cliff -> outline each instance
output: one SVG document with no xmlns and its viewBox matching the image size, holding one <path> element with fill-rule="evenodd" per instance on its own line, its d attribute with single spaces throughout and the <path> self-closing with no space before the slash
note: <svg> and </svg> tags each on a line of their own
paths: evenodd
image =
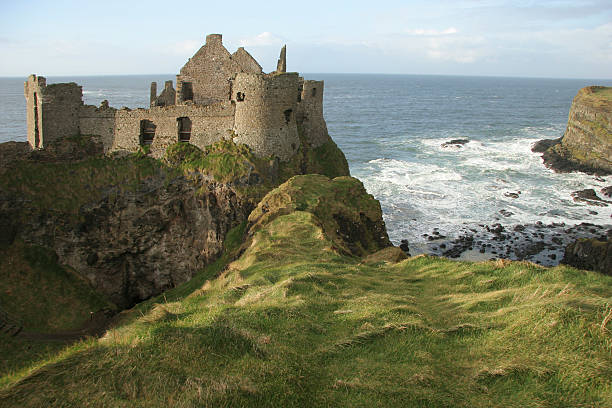
<svg viewBox="0 0 612 408">
<path fill-rule="evenodd" d="M 567 127 L 563 137 L 551 146 L 545 146 L 543 153 L 543 159 L 546 165 L 556 171 L 566 172 L 571 171 L 582 171 L 588 173 L 594 173 L 603 175 L 612 173 L 612 88 L 591 86 L 580 90 L 574 99 L 570 110 Z"/>
<path fill-rule="evenodd" d="M 497 261 L 471 264 L 424 256 L 401 260 L 387 246 L 378 204 L 355 178 L 342 177 L 331 180 L 318 175 L 296 176 L 267 194 L 248 217 L 248 221 L 230 231 L 221 260 L 199 272 L 192 280 L 121 314 L 116 326 L 99 339 L 89 339 L 43 358 L 36 356 L 20 363 L 20 371 L 7 371 L 15 362 L 14 352 L 4 358 L 11 364 L 0 366 L 0 407 L 80 406 L 155 407 L 179 406 L 294 407 L 417 406 L 452 407 L 530 406 L 611 406 L 612 367 L 610 353 L 612 277 L 565 267 L 543 268 L 531 263 Z"/>
<path fill-rule="evenodd" d="M 277 160 L 258 158 L 245 146 L 226 141 L 219 142 L 202 150 L 190 144 L 179 143 L 169 147 L 163 160 L 154 159 L 142 153 L 124 156 L 106 157 L 97 154 L 96 144 L 82 137 L 62 140 L 57 149 L 50 145 L 47 149 L 20 156 L 7 154 L 11 149 L 22 153 L 22 146 L 17 144 L 4 146 L 5 158 L 13 158 L 0 167 L 0 243 L 4 247 L 15 245 L 37 246 L 48 249 L 57 255 L 59 264 L 69 266 L 95 289 L 120 307 L 125 308 L 187 281 L 198 271 L 218 258 L 229 230 L 245 221 L 265 193 L 295 174 L 318 172 L 334 177 L 348 175 L 348 167 L 343 154 L 332 141 L 313 149 L 302 148 L 292 161 L 281 163 Z"/>
</svg>

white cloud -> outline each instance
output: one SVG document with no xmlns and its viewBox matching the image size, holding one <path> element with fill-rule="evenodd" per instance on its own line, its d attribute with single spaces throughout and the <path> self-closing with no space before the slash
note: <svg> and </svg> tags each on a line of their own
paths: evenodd
<svg viewBox="0 0 612 408">
<path fill-rule="evenodd" d="M 241 47 L 249 47 L 264 46 L 279 45 L 284 41 L 280 38 L 269 32 L 263 32 L 255 36 L 243 39 L 239 41 Z"/>
<path fill-rule="evenodd" d="M 450 27 L 444 30 L 426 29 L 419 28 L 415 29 L 406 29 L 405 32 L 407 34 L 417 36 L 443 36 L 452 35 L 458 33 L 457 29 L 453 27 Z"/>
<path fill-rule="evenodd" d="M 187 41 L 176 42 L 171 48 L 173 54 L 181 55 L 188 54 L 192 54 L 196 51 L 203 45 L 201 40 L 185 40 Z"/>
</svg>

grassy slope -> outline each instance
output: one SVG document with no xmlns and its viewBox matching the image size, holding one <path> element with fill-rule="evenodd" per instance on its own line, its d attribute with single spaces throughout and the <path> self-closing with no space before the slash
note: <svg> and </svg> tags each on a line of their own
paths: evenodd
<svg viewBox="0 0 612 408">
<path fill-rule="evenodd" d="M 125 407 L 158 406 L 499 406 L 612 406 L 612 335 L 602 324 L 612 305 L 612 278 L 564 267 L 547 269 L 526 263 L 492 262 L 473 264 L 426 257 L 414 258 L 396 264 L 370 263 L 336 253 L 315 214 L 307 206 L 270 219 L 252 234 L 241 256 L 215 279 L 206 271 L 186 287 L 130 313 L 124 323 L 99 340 L 80 343 L 18 382 L 14 379 L 0 393 L 0 406 L 102 406 Z"/>
<path fill-rule="evenodd" d="M 96 293 L 74 272 L 57 264 L 54 254 L 42 248 L 15 242 L 11 247 L 0 249 L 0 309 L 22 323 L 24 332 L 33 333 L 56 333 L 80 328 L 90 320 L 90 312 L 97 312 L 103 309 L 114 309 L 113 305 Z M 15 338 L 0 334 L 0 385 L 27 372 L 29 367 L 44 362 L 66 346 L 61 342 L 52 341 L 42 342 Z"/>
</svg>

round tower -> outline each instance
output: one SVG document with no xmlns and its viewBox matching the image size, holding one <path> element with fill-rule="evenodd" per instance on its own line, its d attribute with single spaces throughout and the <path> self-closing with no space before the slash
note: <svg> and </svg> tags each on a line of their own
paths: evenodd
<svg viewBox="0 0 612 408">
<path fill-rule="evenodd" d="M 231 100 L 236 105 L 234 131 L 236 135 L 234 142 L 248 145 L 256 155 L 262 157 L 274 155 L 282 161 L 287 161 L 296 153 L 300 145 L 296 121 L 299 80 L 298 73 L 280 73 L 267 75 L 244 73 L 239 73 L 233 82 Z"/>
</svg>

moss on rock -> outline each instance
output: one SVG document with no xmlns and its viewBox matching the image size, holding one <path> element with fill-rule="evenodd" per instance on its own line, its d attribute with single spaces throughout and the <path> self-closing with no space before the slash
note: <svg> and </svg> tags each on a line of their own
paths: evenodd
<svg viewBox="0 0 612 408">
<path fill-rule="evenodd" d="M 322 175 L 308 175 L 304 176 L 295 176 L 266 195 L 249 217 L 249 234 L 252 234 L 276 218 L 298 210 L 313 213 L 325 233 L 335 244 L 338 250 L 346 254 L 361 256 L 377 251 L 383 248 L 391 246 L 382 217 L 380 203 L 368 194 L 360 181 L 351 177 L 340 177 L 332 179 Z"/>
</svg>

